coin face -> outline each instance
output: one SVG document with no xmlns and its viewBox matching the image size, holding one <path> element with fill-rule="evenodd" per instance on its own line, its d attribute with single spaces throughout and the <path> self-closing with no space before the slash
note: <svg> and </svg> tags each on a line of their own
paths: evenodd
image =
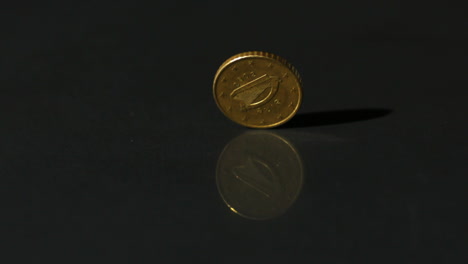
<svg viewBox="0 0 468 264">
<path fill-rule="evenodd" d="M 268 128 L 278 126 L 286 122 L 293 117 L 299 108 L 302 98 L 302 88 L 299 75 L 295 69 L 283 59 L 275 55 L 264 52 L 246 52 L 234 56 L 224 62 L 218 70 L 215 76 L 213 86 L 213 92 L 216 103 L 222 112 L 233 121 L 244 126 L 255 128 Z"/>
<path fill-rule="evenodd" d="M 303 174 L 301 158 L 293 146 L 285 139 L 274 133 L 263 131 L 250 131 L 232 140 L 225 148 L 219 158 L 217 166 L 216 177 L 218 190 L 223 200 L 232 211 L 245 218 L 256 220 L 264 220 L 276 217 L 284 213 L 294 202 L 301 191 L 303 180 Z"/>
</svg>

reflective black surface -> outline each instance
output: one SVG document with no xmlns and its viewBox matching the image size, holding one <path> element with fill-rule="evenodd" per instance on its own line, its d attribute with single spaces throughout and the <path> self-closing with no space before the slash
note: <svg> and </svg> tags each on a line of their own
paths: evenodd
<svg viewBox="0 0 468 264">
<path fill-rule="evenodd" d="M 408 3 L 402 7 L 391 1 L 370 4 L 348 2 L 330 3 L 323 1 L 310 10 L 301 5 L 248 3 L 249 9 L 240 3 L 222 4 L 165 3 L 157 6 L 128 2 L 64 4 L 6 8 L 2 12 L 2 57 L 0 76 L 0 118 L 1 240 L 5 246 L 3 262 L 66 263 L 100 262 L 142 263 L 464 263 L 466 230 L 467 125 L 467 46 L 466 19 L 458 9 L 427 4 L 425 8 L 434 12 L 420 12 L 420 6 Z M 304 179 L 298 199 L 282 214 L 266 221 L 250 220 L 237 215 L 228 208 L 219 193 L 216 182 L 216 167 L 223 149 L 235 138 L 251 130 L 232 123 L 219 112 L 212 97 L 212 78 L 218 66 L 229 56 L 247 50 L 265 50 L 285 57 L 298 68 L 303 78 L 305 96 L 299 114 L 285 126 L 270 131 L 294 145 L 304 166 Z"/>
<path fill-rule="evenodd" d="M 292 206 L 300 194 L 304 180 L 304 174 L 301 155 L 287 138 L 271 131 L 258 130 L 247 132 L 231 140 L 226 146 L 218 159 L 216 173 L 216 183 L 221 197 L 231 211 L 245 218 L 255 220 L 266 220 L 278 217 L 286 213 L 288 209 Z"/>
</svg>

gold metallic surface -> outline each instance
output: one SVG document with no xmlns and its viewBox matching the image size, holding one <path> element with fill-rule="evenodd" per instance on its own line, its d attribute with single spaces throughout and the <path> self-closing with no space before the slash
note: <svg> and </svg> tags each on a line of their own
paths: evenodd
<svg viewBox="0 0 468 264">
<path fill-rule="evenodd" d="M 300 156 L 292 144 L 282 137 L 275 133 L 264 131 L 249 131 L 234 139 L 226 145 L 218 160 L 216 172 L 216 179 L 218 190 L 223 200 L 232 212 L 246 218 L 256 220 L 267 220 L 284 214 L 296 200 L 302 188 L 303 180 L 303 168 Z"/>
<path fill-rule="evenodd" d="M 233 121 L 244 126 L 255 128 L 270 128 L 283 124 L 293 117 L 299 109 L 302 99 L 302 87 L 299 75 L 292 65 L 291 65 L 282 58 L 272 54 L 264 52 L 244 52 L 236 55 L 230 58 L 223 63 L 218 70 L 215 76 L 213 86 L 213 92 L 214 98 L 220 110 L 229 118 Z"/>
</svg>

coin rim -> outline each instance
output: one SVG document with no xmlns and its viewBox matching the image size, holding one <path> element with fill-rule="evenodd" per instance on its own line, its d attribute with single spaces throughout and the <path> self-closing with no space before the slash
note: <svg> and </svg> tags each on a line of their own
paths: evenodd
<svg viewBox="0 0 468 264">
<path fill-rule="evenodd" d="M 290 120 L 296 114 L 300 107 L 302 103 L 303 92 L 302 89 L 302 80 L 297 70 L 288 62 L 283 58 L 277 55 L 271 53 L 260 51 L 251 51 L 237 54 L 224 61 L 218 69 L 215 75 L 213 83 L 213 96 L 215 100 L 217 106 L 223 114 L 227 117 L 232 121 L 243 126 L 253 128 L 271 128 L 276 127 L 282 125 Z M 299 86 L 298 91 L 298 102 L 293 110 L 290 115 L 278 122 L 271 124 L 263 125 L 259 125 L 243 123 L 230 117 L 223 109 L 219 103 L 218 99 L 216 95 L 216 89 L 218 80 L 220 75 L 226 68 L 228 66 L 238 61 L 243 60 L 249 58 L 261 58 L 271 60 L 279 63 L 286 67 L 294 76 Z"/>
<path fill-rule="evenodd" d="M 230 140 L 225 146 L 219 156 L 217 161 L 216 168 L 216 174 L 215 176 L 217 189 L 223 201 L 227 206 L 230 210 L 242 217 L 252 220 L 256 220 L 260 221 L 265 220 L 272 219 L 282 215 L 291 208 L 296 201 L 300 195 L 302 191 L 304 183 L 304 165 L 303 160 L 301 156 L 293 144 L 286 139 L 276 133 L 272 132 L 260 131 L 248 131 Z M 240 212 L 231 205 L 227 200 L 225 196 L 221 190 L 219 177 L 220 179 L 220 163 L 221 159 L 228 149 L 232 142 L 244 136 L 249 135 L 254 135 L 257 134 L 266 134 L 274 137 L 278 139 L 287 145 L 293 152 L 299 163 L 300 167 L 300 181 L 298 190 L 293 198 L 289 204 L 289 206 L 282 210 L 278 213 L 271 216 L 265 217 L 255 217 L 249 216 Z"/>
</svg>

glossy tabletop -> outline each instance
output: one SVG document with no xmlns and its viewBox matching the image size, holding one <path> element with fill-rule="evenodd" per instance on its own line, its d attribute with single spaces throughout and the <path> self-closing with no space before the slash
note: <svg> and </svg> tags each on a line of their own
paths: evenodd
<svg viewBox="0 0 468 264">
<path fill-rule="evenodd" d="M 445 17 L 451 26 L 434 21 L 431 15 L 417 12 L 418 5 L 397 6 L 390 1 L 373 4 L 320 1 L 312 10 L 300 5 L 269 5 L 251 4 L 248 9 L 240 3 L 224 4 L 164 3 L 156 6 L 121 1 L 117 3 L 64 4 L 10 8 L 2 11 L 2 58 L 0 76 L 0 121 L 1 237 L 6 263 L 49 263 L 56 260 L 65 263 L 464 263 L 466 230 L 467 122 L 467 51 L 466 18 L 456 9 L 441 9 L 428 5 L 437 17 Z M 245 128 L 230 121 L 218 109 L 212 95 L 212 82 L 217 69 L 224 60 L 238 52 L 262 49 L 283 56 L 297 68 L 303 79 L 303 103 L 297 115 L 282 127 L 261 130 Z"/>
</svg>

